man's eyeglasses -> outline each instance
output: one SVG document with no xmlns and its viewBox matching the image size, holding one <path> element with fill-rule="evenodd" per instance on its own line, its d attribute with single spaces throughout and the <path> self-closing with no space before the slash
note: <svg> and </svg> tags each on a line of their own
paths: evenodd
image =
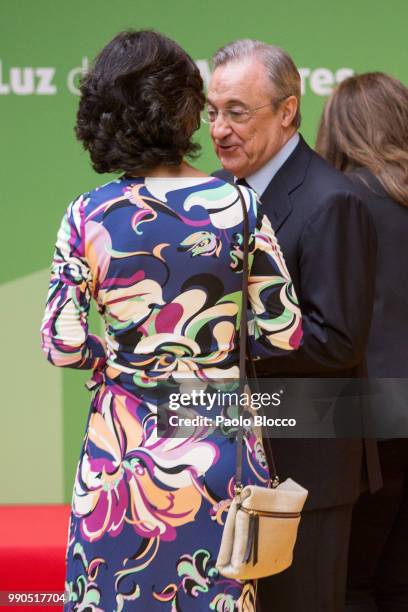
<svg viewBox="0 0 408 612">
<path fill-rule="evenodd" d="M 219 115 L 223 118 L 224 121 L 235 124 L 240 124 L 245 123 L 259 110 L 275 104 L 284 100 L 286 98 L 282 98 L 270 102 L 264 105 L 243 110 L 228 109 L 222 110 L 217 109 L 209 105 L 205 110 L 202 117 L 202 121 L 210 125 L 216 122 Z"/>
</svg>

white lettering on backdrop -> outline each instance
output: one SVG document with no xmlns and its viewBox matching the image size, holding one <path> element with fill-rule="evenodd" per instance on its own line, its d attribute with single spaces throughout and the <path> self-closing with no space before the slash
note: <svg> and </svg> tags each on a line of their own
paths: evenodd
<svg viewBox="0 0 408 612">
<path fill-rule="evenodd" d="M 0 95 L 6 95 L 12 93 L 19 95 L 55 95 L 57 92 L 57 88 L 53 81 L 56 71 L 55 67 L 39 67 L 35 68 L 31 67 L 11 67 L 9 70 L 8 79 L 3 73 L 3 67 L 1 59 L 0 61 Z"/>
<path fill-rule="evenodd" d="M 8 71 L 3 69 L 3 64 L 0 59 L 0 95 L 57 95 L 57 87 L 53 82 L 57 69 L 53 67 L 10 67 Z M 302 67 L 298 69 L 301 79 L 301 90 L 302 96 L 309 91 L 318 96 L 325 96 L 330 94 L 334 86 L 346 78 L 354 74 L 354 69 L 345 67 L 333 71 L 323 67 L 313 68 Z M 69 92 L 74 95 L 79 95 L 79 79 L 89 68 L 89 61 L 88 57 L 83 57 L 81 65 L 73 68 L 68 73 L 66 79 L 66 85 Z M 210 62 L 206 59 L 201 59 L 196 61 L 206 87 L 207 87 L 211 76 Z"/>
<path fill-rule="evenodd" d="M 80 92 L 78 87 L 81 76 L 86 73 L 89 68 L 89 61 L 87 57 L 83 57 L 82 61 L 82 65 L 80 67 L 74 68 L 68 73 L 67 80 L 67 85 L 68 89 L 72 94 L 79 95 Z"/>
</svg>

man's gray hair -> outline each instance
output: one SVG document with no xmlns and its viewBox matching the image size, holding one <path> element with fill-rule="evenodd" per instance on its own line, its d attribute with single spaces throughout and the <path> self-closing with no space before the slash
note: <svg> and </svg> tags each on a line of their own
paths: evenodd
<svg viewBox="0 0 408 612">
<path fill-rule="evenodd" d="M 273 90 L 274 97 L 277 98 L 277 104 L 287 97 L 293 95 L 297 98 L 298 104 L 298 108 L 292 123 L 297 129 L 300 125 L 300 120 L 301 82 L 299 73 L 291 57 L 281 48 L 253 39 L 239 39 L 228 44 L 217 51 L 213 56 L 212 61 L 214 69 L 220 66 L 230 63 L 252 58 L 258 58 L 264 65 Z"/>
</svg>

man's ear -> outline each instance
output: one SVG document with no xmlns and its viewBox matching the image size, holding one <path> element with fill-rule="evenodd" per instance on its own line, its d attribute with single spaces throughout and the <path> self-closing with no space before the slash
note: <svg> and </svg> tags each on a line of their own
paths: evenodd
<svg viewBox="0 0 408 612">
<path fill-rule="evenodd" d="M 285 99 L 282 103 L 281 109 L 282 117 L 282 127 L 289 127 L 294 119 L 298 106 L 297 98 L 293 95 Z"/>
</svg>

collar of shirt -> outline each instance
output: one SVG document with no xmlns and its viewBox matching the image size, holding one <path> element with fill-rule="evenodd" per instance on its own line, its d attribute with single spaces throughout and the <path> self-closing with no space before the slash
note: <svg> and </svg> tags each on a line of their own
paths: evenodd
<svg viewBox="0 0 408 612">
<path fill-rule="evenodd" d="M 272 158 L 261 168 L 253 174 L 245 178 L 248 185 L 256 192 L 260 198 L 275 175 L 291 154 L 296 147 L 300 139 L 298 132 L 296 132 L 280 150 L 276 155 Z M 237 180 L 235 176 L 234 178 L 235 182 Z"/>
</svg>

